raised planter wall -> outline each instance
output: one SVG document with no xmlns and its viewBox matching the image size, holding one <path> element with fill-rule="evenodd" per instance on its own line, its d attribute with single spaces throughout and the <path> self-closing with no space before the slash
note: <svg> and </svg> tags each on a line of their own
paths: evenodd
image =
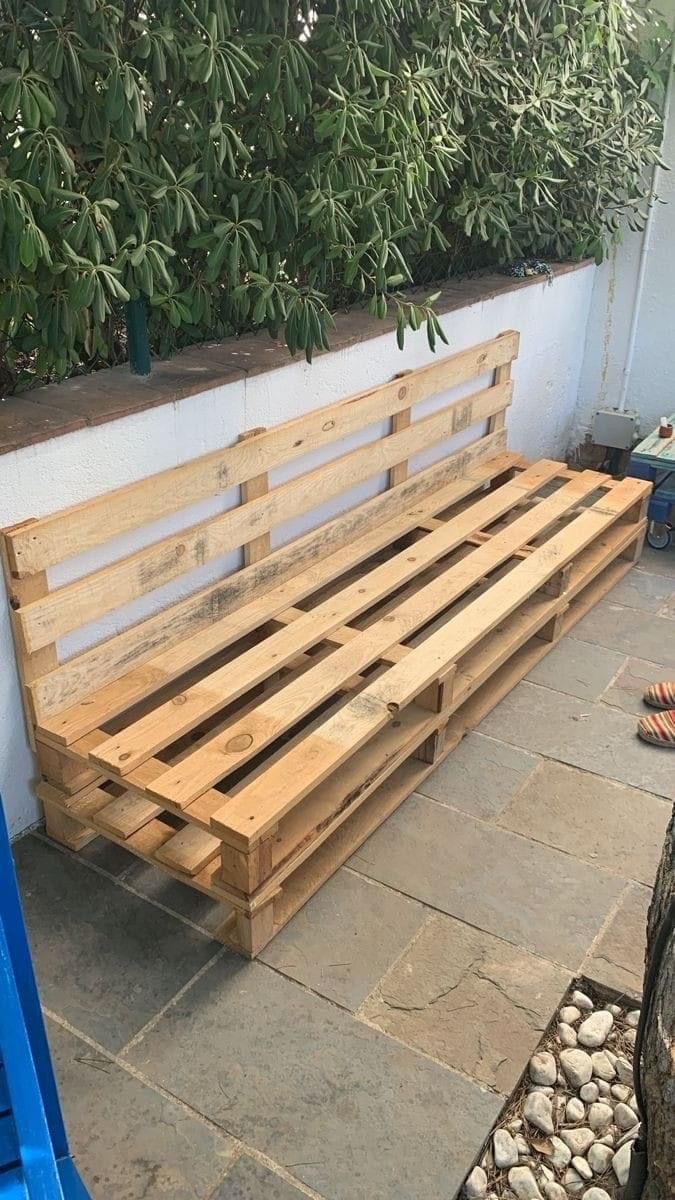
<svg viewBox="0 0 675 1200">
<path fill-rule="evenodd" d="M 233 442 L 248 428 L 278 423 L 392 378 L 397 372 L 432 360 L 424 331 L 407 336 L 404 353 L 399 353 L 393 332 L 361 313 L 338 317 L 333 350 L 318 357 L 311 367 L 300 360 L 289 361 L 283 350 L 262 337 L 191 350 L 162 365 L 145 384 L 136 382 L 123 368 L 44 389 L 17 403 L 12 425 L 12 399 L 0 405 L 0 527 L 45 514 L 138 479 Z M 515 398 L 507 419 L 510 446 L 530 457 L 563 457 L 572 433 L 594 270 L 593 266 L 561 267 L 552 286 L 538 280 L 519 283 L 497 276 L 448 285 L 439 304 L 449 347 L 439 345 L 440 354 L 455 352 L 513 327 L 521 332 L 520 356 L 514 366 Z M 5 597 L 0 596 L 0 788 L 14 836 L 35 822 L 39 815 L 31 784 L 35 771 L 24 725 Z M 61 649 L 68 655 L 180 594 L 174 584 L 90 628 L 88 641 L 65 639 Z M 155 525 L 157 538 L 238 501 L 234 491 Z M 292 537 L 345 506 L 345 497 L 289 524 L 283 537 Z M 194 587 L 207 582 L 238 566 L 237 554 L 206 565 Z M 65 582 L 83 573 L 84 556 L 54 570 L 49 582 Z M 351 492 L 351 504 L 385 487 L 385 479 L 374 479 Z M 109 558 L 139 547 L 137 535 L 111 542 Z M 285 477 L 302 472 L 320 459 L 311 454 L 292 464 Z M 338 453 L 386 431 L 374 427 L 366 435 L 339 443 Z M 107 559 L 89 554 L 85 566 Z"/>
</svg>

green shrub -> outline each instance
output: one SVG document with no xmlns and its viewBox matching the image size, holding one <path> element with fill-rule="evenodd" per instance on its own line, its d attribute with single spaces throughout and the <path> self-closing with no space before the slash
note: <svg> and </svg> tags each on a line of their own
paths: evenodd
<svg viewBox="0 0 675 1200">
<path fill-rule="evenodd" d="M 400 334 L 426 320 L 431 345 L 440 328 L 431 308 L 405 299 L 405 286 L 521 255 L 599 257 L 624 216 L 638 221 L 646 168 L 656 159 L 662 123 L 650 95 L 657 74 L 637 45 L 638 11 L 624 0 L 225 0 L 0 0 L 0 390 L 125 358 L 123 301 L 141 296 L 148 301 L 151 344 L 158 354 L 197 341 L 257 327 L 283 332 L 291 352 L 326 346 L 331 310 L 359 300 L 380 316 L 396 304 Z"/>
</svg>

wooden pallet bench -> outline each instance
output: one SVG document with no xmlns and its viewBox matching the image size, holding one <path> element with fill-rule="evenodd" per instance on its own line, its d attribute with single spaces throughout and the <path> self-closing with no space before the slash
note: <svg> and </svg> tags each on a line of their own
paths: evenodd
<svg viewBox="0 0 675 1200">
<path fill-rule="evenodd" d="M 3 558 L 26 709 L 42 778 L 37 786 L 50 835 L 74 850 L 100 834 L 223 904 L 222 939 L 252 957 L 489 710 L 630 567 L 642 548 L 650 487 L 637 479 L 620 480 L 546 460 L 529 464 L 506 448 L 504 415 L 513 391 L 509 371 L 518 351 L 518 333 L 509 333 L 269 430 L 254 430 L 237 444 L 84 503 L 3 531 Z M 316 527 L 287 541 L 287 525 L 305 513 Z M 240 501 L 229 509 L 212 502 L 235 488 Z M 352 491 L 369 480 L 371 497 L 355 504 Z M 237 550 L 240 566 L 224 575 L 222 561 Z M 53 568 L 65 562 L 68 582 L 51 583 Z M 212 514 L 194 523 L 194 507 L 209 501 Z M 157 537 L 157 522 L 169 518 L 177 531 Z M 442 393 L 462 385 L 463 397 L 449 403 Z M 143 597 L 148 597 L 143 619 L 131 619 Z M 179 597 L 160 603 L 172 582 Z M 359 445 L 346 449 L 342 440 L 357 434 Z"/>
</svg>

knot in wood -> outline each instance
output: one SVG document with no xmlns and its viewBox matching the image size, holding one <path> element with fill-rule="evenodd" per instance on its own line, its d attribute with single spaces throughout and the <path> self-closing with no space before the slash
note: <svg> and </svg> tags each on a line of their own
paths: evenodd
<svg viewBox="0 0 675 1200">
<path fill-rule="evenodd" d="M 241 752 L 249 748 L 253 742 L 253 736 L 246 733 L 242 733 L 231 738 L 225 745 L 225 753 L 234 753 Z"/>
</svg>

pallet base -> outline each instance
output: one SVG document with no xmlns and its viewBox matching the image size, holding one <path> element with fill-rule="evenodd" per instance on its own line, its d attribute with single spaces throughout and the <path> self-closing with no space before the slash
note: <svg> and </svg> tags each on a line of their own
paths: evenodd
<svg viewBox="0 0 675 1200">
<path fill-rule="evenodd" d="M 44 780 L 38 790 L 46 809 L 48 834 L 73 850 L 100 834 L 223 904 L 223 922 L 215 936 L 237 952 L 253 959 L 322 885 L 400 805 L 483 718 L 631 568 L 641 549 L 646 525 L 644 517 L 634 525 L 618 525 L 604 538 L 597 539 L 567 574 L 565 593 L 550 598 L 530 622 L 540 626 L 527 634 L 527 622 L 507 621 L 504 629 L 493 632 L 489 650 L 480 645 L 469 668 L 460 671 L 454 709 L 434 714 L 411 704 L 406 712 L 405 743 L 398 745 L 388 729 L 389 743 L 385 745 L 381 733 L 346 765 L 348 780 L 337 812 L 259 886 L 246 894 L 222 878 L 217 852 L 207 866 L 193 875 L 161 860 L 162 847 L 177 834 L 166 812 L 125 837 L 104 824 L 103 810 L 111 804 L 111 794 L 94 785 L 72 794 Z"/>
</svg>

